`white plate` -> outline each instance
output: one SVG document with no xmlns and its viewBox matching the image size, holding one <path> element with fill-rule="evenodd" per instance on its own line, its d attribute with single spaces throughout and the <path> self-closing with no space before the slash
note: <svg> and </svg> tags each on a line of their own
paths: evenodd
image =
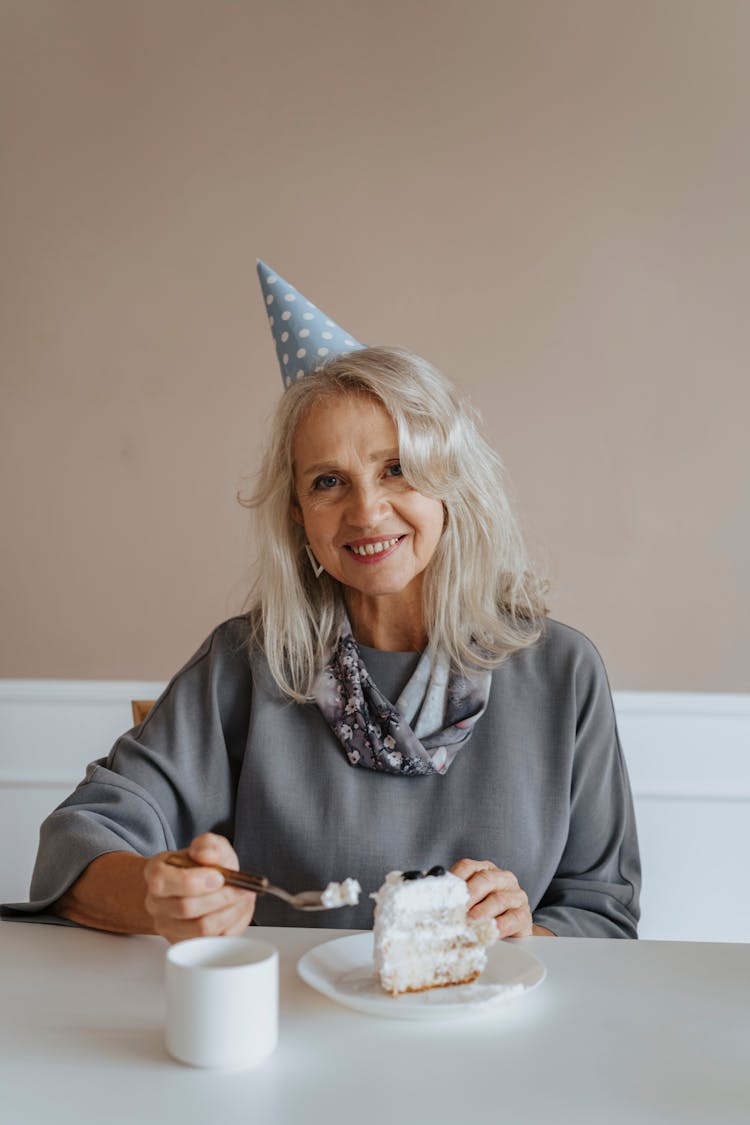
<svg viewBox="0 0 750 1125">
<path fill-rule="evenodd" d="M 479 978 L 470 985 L 446 987 L 392 997 L 383 991 L 376 977 L 373 964 L 373 934 L 369 932 L 333 939 L 310 950 L 298 962 L 298 973 L 305 982 L 317 991 L 343 1005 L 369 1014 L 397 1019 L 428 1020 L 455 1018 L 484 1013 L 526 993 L 544 980 L 547 969 L 534 955 L 516 945 L 501 941 L 488 950 L 488 964 Z"/>
</svg>

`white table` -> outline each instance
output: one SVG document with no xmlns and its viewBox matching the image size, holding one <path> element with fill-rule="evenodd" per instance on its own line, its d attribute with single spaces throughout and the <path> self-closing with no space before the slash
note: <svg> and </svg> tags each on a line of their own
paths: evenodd
<svg viewBox="0 0 750 1125">
<path fill-rule="evenodd" d="M 3 1125 L 47 1125 L 52 1123 L 168 1125 L 318 1125 L 457 1125 L 564 1123 L 607 1125 L 693 1124 L 746 1125 L 750 1120 L 750 945 L 531 938 L 521 944 L 545 962 L 549 976 L 539 988 L 489 1015 L 458 1021 L 415 1023 L 380 1019 L 348 1010 L 317 994 L 296 977 L 296 961 L 308 948 L 347 931 L 269 928 L 258 931 L 281 952 L 281 1027 L 278 1051 L 256 1070 L 230 1074 L 189 1069 L 171 1060 L 163 1047 L 163 943 L 159 938 L 114 936 L 75 929 L 4 922 L 0 924 L 0 1120 Z"/>
</svg>

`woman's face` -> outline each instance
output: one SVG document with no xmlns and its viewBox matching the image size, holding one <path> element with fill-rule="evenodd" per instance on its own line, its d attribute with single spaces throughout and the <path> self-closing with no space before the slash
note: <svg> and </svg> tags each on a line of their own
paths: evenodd
<svg viewBox="0 0 750 1125">
<path fill-rule="evenodd" d="M 303 525 L 313 552 L 328 573 L 344 585 L 366 596 L 406 595 L 407 599 L 420 598 L 422 574 L 434 553 L 442 532 L 444 519 L 442 503 L 415 490 L 401 476 L 397 431 L 394 423 L 379 401 L 361 395 L 346 395 L 336 399 L 322 399 L 311 408 L 298 427 L 294 443 L 295 502 L 292 506 L 292 517 Z"/>
</svg>

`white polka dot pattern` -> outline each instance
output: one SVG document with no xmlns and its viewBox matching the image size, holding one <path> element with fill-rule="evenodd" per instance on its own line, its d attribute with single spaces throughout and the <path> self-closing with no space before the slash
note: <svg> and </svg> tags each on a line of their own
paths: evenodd
<svg viewBox="0 0 750 1125">
<path fill-rule="evenodd" d="M 365 346 L 345 331 L 279 275 L 271 270 L 264 262 L 258 259 L 257 270 L 266 306 L 271 314 L 268 318 L 285 386 L 320 369 L 320 363 L 341 354 L 359 350 Z M 303 313 L 300 306 L 306 307 Z"/>
</svg>

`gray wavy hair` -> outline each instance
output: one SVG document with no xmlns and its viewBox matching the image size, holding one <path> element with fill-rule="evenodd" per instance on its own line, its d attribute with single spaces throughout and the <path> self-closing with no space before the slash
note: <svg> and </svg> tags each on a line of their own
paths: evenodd
<svg viewBox="0 0 750 1125">
<path fill-rule="evenodd" d="M 252 494 L 239 499 L 255 513 L 258 536 L 257 576 L 247 601 L 255 641 L 263 646 L 272 675 L 283 692 L 298 702 L 310 700 L 314 676 L 326 663 L 339 636 L 344 612 L 342 585 L 325 572 L 316 580 L 305 552 L 305 533 L 289 514 L 295 496 L 293 447 L 296 430 L 314 403 L 331 396 L 364 395 L 379 401 L 396 424 L 403 477 L 418 491 L 443 502 L 447 520 L 439 544 L 426 569 L 423 584 L 423 615 L 430 646 L 445 652 L 458 667 L 494 667 L 513 652 L 536 642 L 546 610 L 543 583 L 532 574 L 520 532 L 507 495 L 501 461 L 479 432 L 473 408 L 460 400 L 444 376 L 419 356 L 398 348 L 370 347 L 332 359 L 315 374 L 302 379 L 283 394 L 273 421 L 269 444 Z"/>
</svg>

